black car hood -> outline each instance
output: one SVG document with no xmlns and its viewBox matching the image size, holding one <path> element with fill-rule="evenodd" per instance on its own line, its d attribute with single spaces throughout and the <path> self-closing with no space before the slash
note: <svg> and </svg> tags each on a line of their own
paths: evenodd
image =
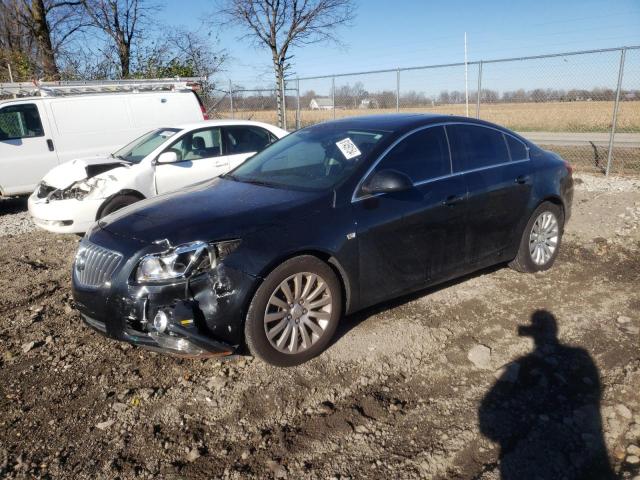
<svg viewBox="0 0 640 480">
<path fill-rule="evenodd" d="M 326 192 L 309 192 L 268 187 L 219 178 L 205 185 L 200 185 L 181 192 L 160 196 L 140 202 L 113 213 L 99 222 L 100 227 L 114 235 L 149 243 L 165 239 L 174 245 L 198 240 L 212 241 L 242 237 L 265 228 L 286 223 L 289 218 L 299 220 L 304 216 L 314 214 L 319 209 L 329 207 L 331 195 Z"/>
</svg>

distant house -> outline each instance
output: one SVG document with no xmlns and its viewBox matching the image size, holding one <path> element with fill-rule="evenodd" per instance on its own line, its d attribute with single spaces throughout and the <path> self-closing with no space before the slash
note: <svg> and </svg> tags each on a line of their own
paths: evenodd
<svg viewBox="0 0 640 480">
<path fill-rule="evenodd" d="M 329 110 L 333 109 L 333 102 L 331 98 L 325 97 L 316 97 L 311 100 L 309 106 L 311 110 Z"/>
<path fill-rule="evenodd" d="M 361 109 L 375 109 L 379 108 L 379 103 L 377 99 L 373 99 L 365 98 L 367 99 L 362 99 L 360 103 L 358 108 Z"/>
</svg>

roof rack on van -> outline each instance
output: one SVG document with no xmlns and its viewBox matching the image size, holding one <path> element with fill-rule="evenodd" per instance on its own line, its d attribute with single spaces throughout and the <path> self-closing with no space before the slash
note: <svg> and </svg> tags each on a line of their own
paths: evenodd
<svg viewBox="0 0 640 480">
<path fill-rule="evenodd" d="M 130 92 L 164 90 L 179 90 L 192 89 L 206 81 L 206 77 L 177 77 L 175 78 L 143 79 L 109 80 L 79 81 L 31 82 L 0 83 L 0 95 L 23 96 L 33 96 L 37 95 L 44 96 L 74 95 L 95 93 Z"/>
</svg>

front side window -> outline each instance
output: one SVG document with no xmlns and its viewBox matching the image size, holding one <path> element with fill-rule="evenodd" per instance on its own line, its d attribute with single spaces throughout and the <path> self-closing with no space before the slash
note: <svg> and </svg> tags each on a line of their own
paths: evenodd
<svg viewBox="0 0 640 480">
<path fill-rule="evenodd" d="M 454 124 L 446 127 L 451 147 L 451 151 L 454 171 L 457 172 L 475 169 L 505 163 L 510 161 L 509 154 L 504 136 L 500 131 L 476 125 Z"/>
<path fill-rule="evenodd" d="M 450 174 L 451 168 L 448 144 L 443 126 L 423 129 L 410 135 L 395 146 L 383 159 L 375 170 L 392 169 L 400 171 L 409 176 L 413 183 L 417 183 Z"/>
<path fill-rule="evenodd" d="M 359 165 L 364 163 L 376 146 L 388 136 L 391 132 L 349 128 L 341 125 L 327 125 L 319 124 L 290 134 L 258 153 L 242 164 L 225 177 L 233 180 L 250 183 L 264 184 L 276 187 L 310 190 L 321 190 L 332 188 L 353 173 Z"/>
<path fill-rule="evenodd" d="M 260 151 L 273 142 L 272 137 L 269 132 L 261 128 L 252 126 L 233 126 L 224 128 L 225 132 L 226 150 L 228 155 L 256 152 Z"/>
<path fill-rule="evenodd" d="M 215 157 L 222 155 L 221 131 L 219 127 L 215 127 L 187 133 L 169 147 L 168 151 L 174 151 L 178 157 L 178 161 L 189 161 Z"/>
<path fill-rule="evenodd" d="M 0 141 L 6 140 L 37 137 L 44 136 L 44 132 L 36 104 L 8 105 L 0 110 Z"/>
<path fill-rule="evenodd" d="M 167 128 L 150 131 L 119 150 L 112 154 L 113 157 L 133 163 L 138 163 L 162 144 L 178 132 L 178 129 L 165 129 Z"/>
</svg>

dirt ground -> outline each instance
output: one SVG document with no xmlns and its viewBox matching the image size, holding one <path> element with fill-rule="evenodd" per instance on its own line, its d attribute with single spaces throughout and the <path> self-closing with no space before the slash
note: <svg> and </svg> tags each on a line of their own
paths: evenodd
<svg viewBox="0 0 640 480">
<path fill-rule="evenodd" d="M 325 354 L 302 366 L 281 370 L 244 356 L 227 361 L 176 359 L 107 340 L 83 325 L 70 297 L 70 267 L 78 238 L 25 230 L 0 230 L 0 478 L 324 478 L 458 478 L 462 479 L 605 478 L 613 472 L 626 479 L 640 476 L 640 181 L 582 176 L 577 186 L 574 209 L 556 265 L 546 273 L 527 275 L 496 267 L 344 319 L 335 342 Z M 5 215 L 16 215 L 16 203 L 10 204 Z"/>
</svg>

